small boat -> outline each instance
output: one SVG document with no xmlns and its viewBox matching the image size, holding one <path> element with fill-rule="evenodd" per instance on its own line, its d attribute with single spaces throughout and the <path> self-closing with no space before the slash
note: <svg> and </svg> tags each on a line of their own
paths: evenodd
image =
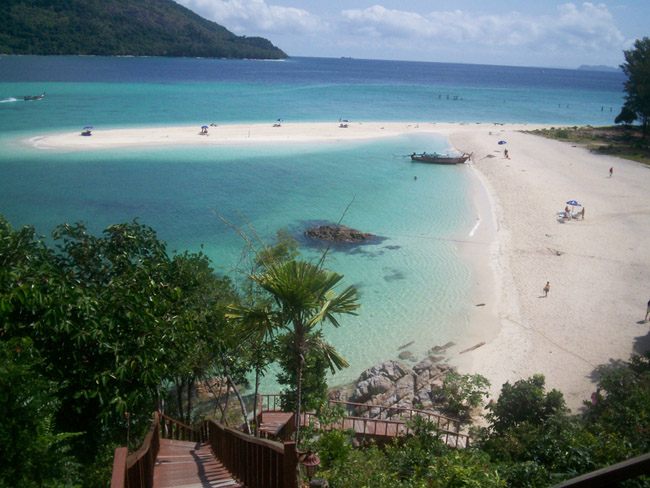
<svg viewBox="0 0 650 488">
<path fill-rule="evenodd" d="M 419 154 L 414 153 L 410 155 L 412 162 L 421 162 L 435 164 L 461 164 L 466 162 L 470 158 L 471 154 L 464 153 L 461 157 L 455 157 L 447 155 L 441 155 L 436 153 L 432 154 L 423 153 Z"/>
<path fill-rule="evenodd" d="M 26 101 L 30 101 L 37 100 L 44 98 L 45 94 L 45 92 L 42 93 L 42 94 L 34 96 L 29 96 L 31 95 L 24 96 L 24 100 Z"/>
</svg>

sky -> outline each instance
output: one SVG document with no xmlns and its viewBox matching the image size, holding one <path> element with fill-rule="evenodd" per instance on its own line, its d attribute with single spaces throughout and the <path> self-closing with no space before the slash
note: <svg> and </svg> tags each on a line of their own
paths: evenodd
<svg viewBox="0 0 650 488">
<path fill-rule="evenodd" d="M 650 36 L 650 0 L 611 0 L 606 3 L 578 2 L 573 3 L 551 0 L 248 0 L 175 0 L 198 14 L 223 26 L 238 35 L 265 37 L 290 56 L 378 59 L 544 67 L 576 68 L 582 65 L 603 65 L 616 67 L 624 62 L 623 51 L 632 48 L 635 40 Z"/>
</svg>

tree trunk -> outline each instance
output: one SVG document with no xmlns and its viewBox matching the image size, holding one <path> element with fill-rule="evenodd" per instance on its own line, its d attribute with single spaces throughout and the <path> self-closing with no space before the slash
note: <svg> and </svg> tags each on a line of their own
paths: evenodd
<svg viewBox="0 0 650 488">
<path fill-rule="evenodd" d="M 247 434 L 251 436 L 251 431 L 249 423 L 247 417 L 247 411 L 243 400 L 236 384 L 230 374 L 224 359 L 222 355 L 222 362 L 226 376 L 229 382 L 239 401 L 243 416 Z"/>
<path fill-rule="evenodd" d="M 228 425 L 227 416 L 227 411 L 229 406 L 230 398 L 230 392 L 231 386 L 230 382 L 227 383 L 225 404 L 222 413 L 221 423 L 227 426 Z"/>
<path fill-rule="evenodd" d="M 192 399 L 192 395 L 194 383 L 196 378 L 194 374 L 188 378 L 189 380 L 187 384 L 187 401 L 186 420 L 185 422 L 189 427 L 191 419 Z"/>
<path fill-rule="evenodd" d="M 222 405 L 221 399 L 222 393 L 221 380 L 219 380 L 219 389 L 217 393 L 211 384 L 209 378 L 206 382 L 208 388 L 213 395 L 215 399 L 215 407 L 213 415 L 215 419 L 217 416 L 217 409 L 224 417 L 225 413 L 225 409 Z"/>
<path fill-rule="evenodd" d="M 258 398 L 259 384 L 259 378 L 260 376 L 258 367 L 256 370 L 255 383 L 254 396 L 253 413 L 253 417 L 255 424 L 255 434 L 254 432 L 255 437 L 259 437 L 259 423 L 257 417 Z"/>
<path fill-rule="evenodd" d="M 305 358 L 301 350 L 303 348 L 298 348 L 299 353 L 298 358 L 296 370 L 296 424 L 294 436 L 294 441 L 296 444 L 296 448 L 299 444 L 299 437 L 301 414 L 302 380 L 302 375 Z"/>
<path fill-rule="evenodd" d="M 179 417 L 181 420 L 184 418 L 183 399 L 183 391 L 185 382 L 183 377 L 179 379 L 176 379 L 176 390 L 177 402 Z"/>
</svg>

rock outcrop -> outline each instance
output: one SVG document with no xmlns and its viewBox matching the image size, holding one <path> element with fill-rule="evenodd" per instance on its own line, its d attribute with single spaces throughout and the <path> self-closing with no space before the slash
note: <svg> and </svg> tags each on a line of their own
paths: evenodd
<svg viewBox="0 0 650 488">
<path fill-rule="evenodd" d="M 448 371 L 453 370 L 448 364 L 438 362 L 441 358 L 432 356 L 421 361 L 412 368 L 395 361 L 388 361 L 370 368 L 361 374 L 349 399 L 350 402 L 389 407 L 404 408 L 435 409 L 436 390 L 440 388 Z M 371 409 L 361 414 L 373 418 L 379 414 L 378 409 Z"/>
<path fill-rule="evenodd" d="M 372 239 L 377 236 L 369 233 L 364 233 L 346 226 L 333 224 L 329 225 L 322 225 L 311 228 L 305 231 L 305 236 L 324 240 L 332 240 L 336 242 L 359 243 Z"/>
</svg>

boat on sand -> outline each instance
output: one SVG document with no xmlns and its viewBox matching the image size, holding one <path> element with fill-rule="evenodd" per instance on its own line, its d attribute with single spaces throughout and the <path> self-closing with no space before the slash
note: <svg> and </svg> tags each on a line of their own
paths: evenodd
<svg viewBox="0 0 650 488">
<path fill-rule="evenodd" d="M 420 162 L 434 164 L 461 164 L 466 162 L 470 158 L 471 154 L 467 154 L 465 153 L 461 156 L 457 157 L 446 155 L 441 155 L 436 153 L 430 154 L 425 153 L 419 154 L 414 153 L 410 155 L 412 162 Z"/>
</svg>

